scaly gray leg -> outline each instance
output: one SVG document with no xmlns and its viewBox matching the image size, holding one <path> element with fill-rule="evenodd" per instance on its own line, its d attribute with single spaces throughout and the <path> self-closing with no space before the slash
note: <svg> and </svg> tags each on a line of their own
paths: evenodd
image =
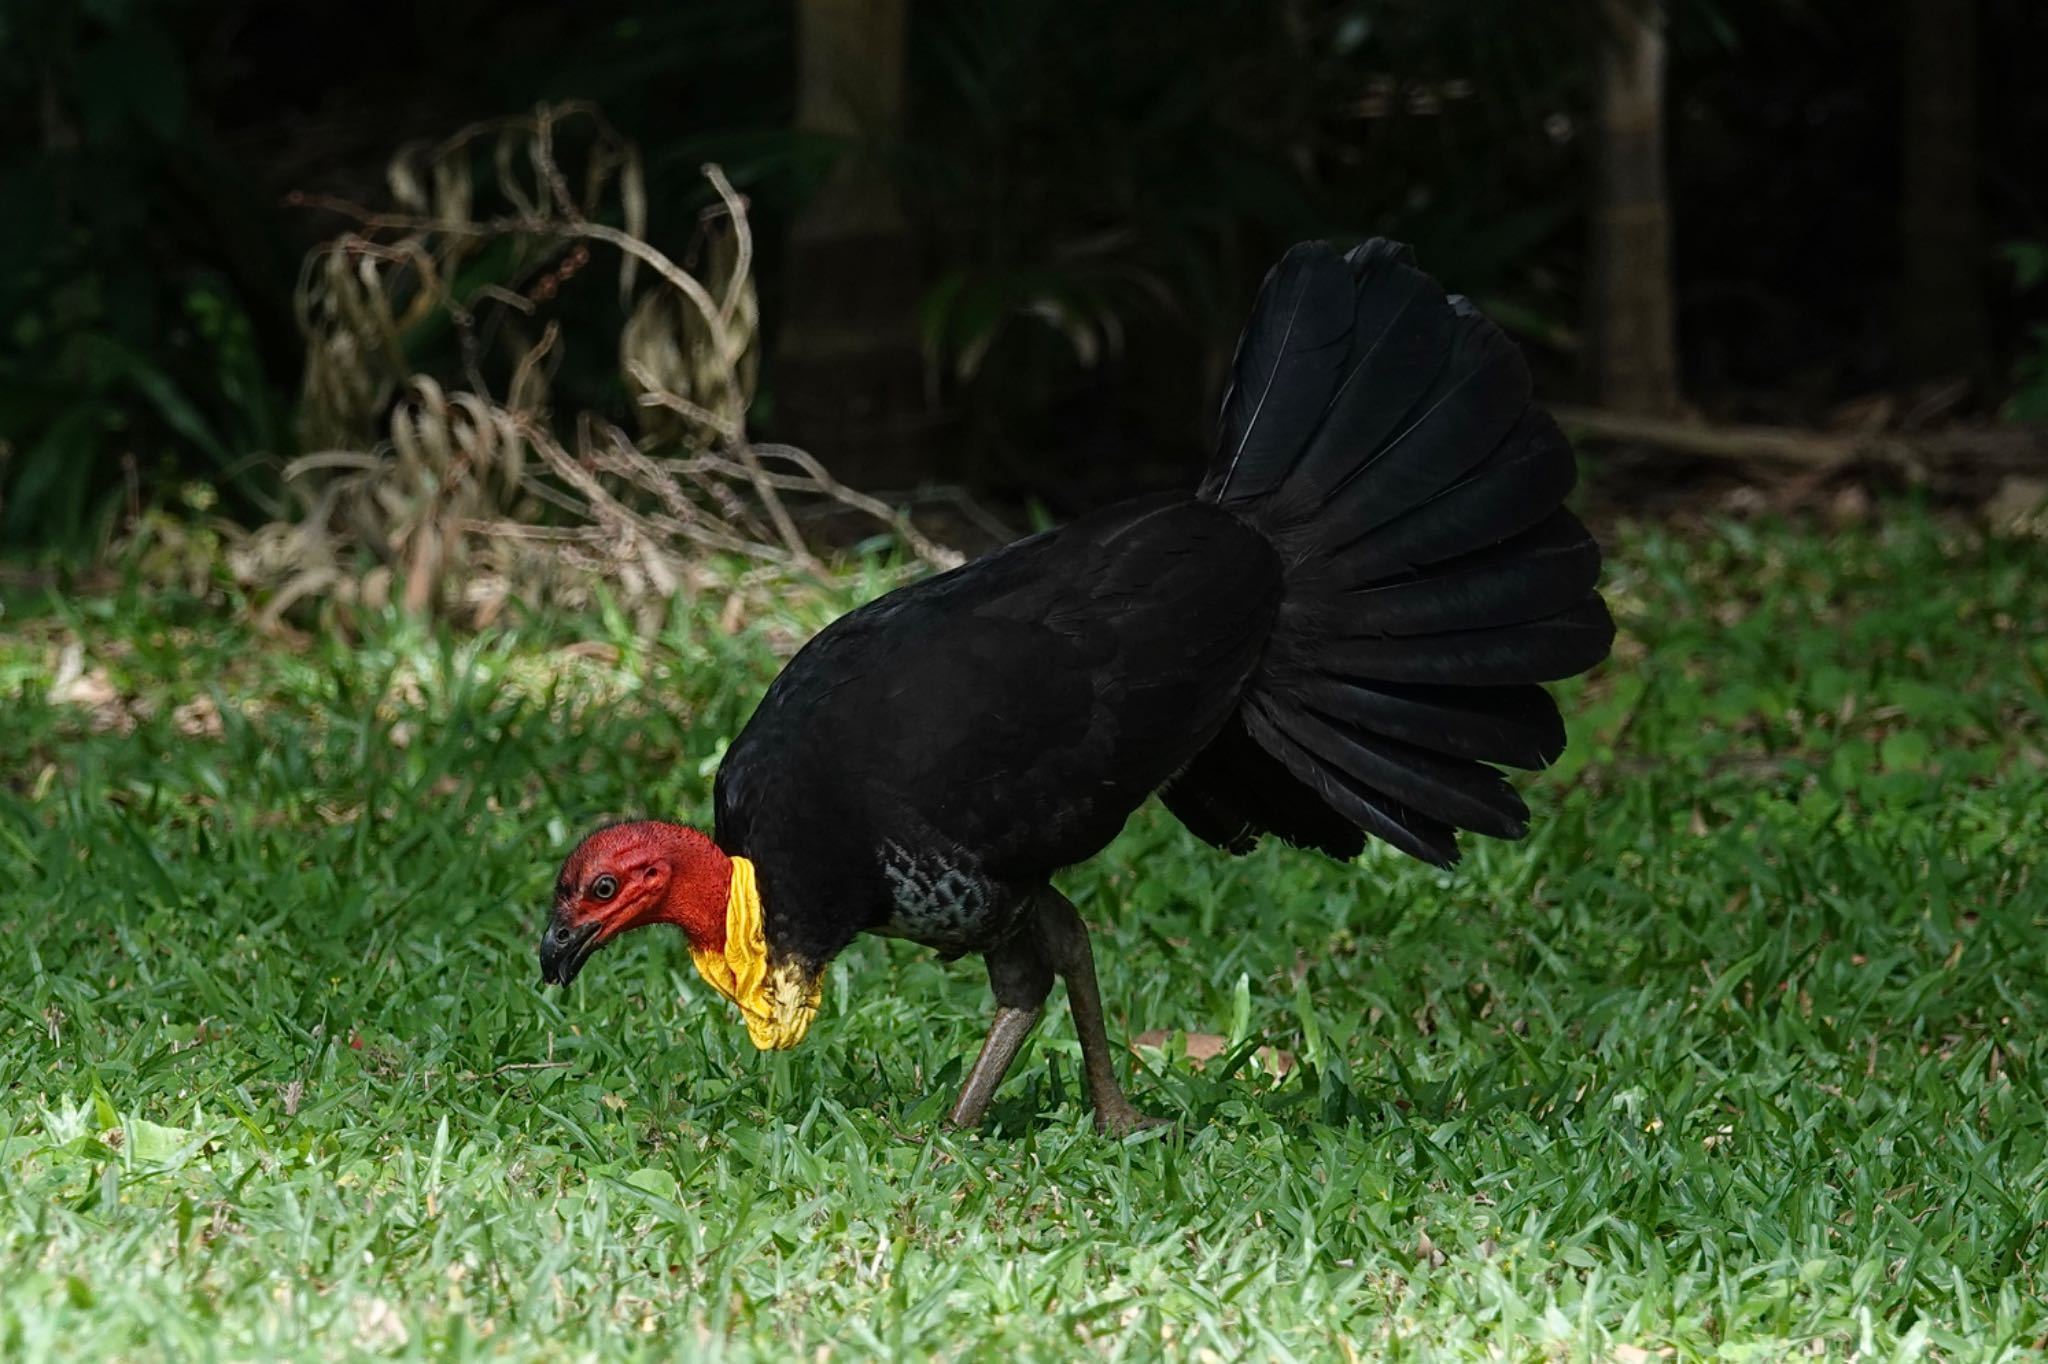
<svg viewBox="0 0 2048 1364">
<path fill-rule="evenodd" d="M 979 1126 L 1002 1079 L 1040 1015 L 1052 983 L 1053 969 L 1045 954 L 1034 925 L 1026 924 L 1010 941 L 984 955 L 998 1008 L 983 1046 L 948 1120 L 953 1126 L 967 1128 Z"/>
<path fill-rule="evenodd" d="M 1141 1127 L 1162 1125 L 1167 1121 L 1143 1114 L 1130 1103 L 1116 1077 L 1116 1066 L 1106 1032 L 1103 1010 L 1086 928 L 1070 901 L 1048 886 L 1039 895 L 1036 905 L 1036 928 L 1045 956 L 1066 983 L 1071 1012 L 1081 1041 L 1086 1074 L 1098 1129 L 1119 1137 Z"/>
</svg>

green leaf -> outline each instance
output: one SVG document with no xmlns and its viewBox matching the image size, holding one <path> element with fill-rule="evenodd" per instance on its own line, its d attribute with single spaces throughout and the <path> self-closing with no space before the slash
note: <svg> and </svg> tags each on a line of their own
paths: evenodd
<svg viewBox="0 0 2048 1364">
<path fill-rule="evenodd" d="M 191 1130 L 163 1125 L 139 1118 L 128 1121 L 126 1148 L 136 1163 L 148 1165 L 171 1165 L 199 1136 Z"/>
<path fill-rule="evenodd" d="M 1902 730 L 1885 738 L 1880 748 L 1880 759 L 1886 771 L 1923 771 L 1929 766 L 1932 758 L 1932 748 L 1925 734 L 1916 730 Z"/>
<path fill-rule="evenodd" d="M 625 1176 L 624 1183 L 634 1188 L 672 1202 L 680 1200 L 680 1186 L 674 1175 L 667 1170 L 656 1167 L 642 1167 Z"/>
</svg>

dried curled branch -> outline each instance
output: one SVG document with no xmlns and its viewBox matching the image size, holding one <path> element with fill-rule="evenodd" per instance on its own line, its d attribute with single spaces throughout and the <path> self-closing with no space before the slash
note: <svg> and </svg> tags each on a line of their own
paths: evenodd
<svg viewBox="0 0 2048 1364">
<path fill-rule="evenodd" d="M 377 212 L 326 197 L 299 195 L 296 202 L 345 215 L 354 226 L 308 255 L 294 300 L 308 352 L 300 421 L 310 453 L 286 468 L 303 514 L 250 535 L 235 558 L 243 580 L 272 588 L 265 616 L 273 622 L 308 597 L 376 606 L 396 598 L 407 610 L 490 619 L 509 597 L 578 600 L 600 579 L 649 604 L 698 585 L 729 585 L 736 561 L 779 570 L 817 566 L 790 502 L 834 502 L 885 524 L 923 562 L 947 568 L 960 557 L 921 535 L 900 510 L 843 486 L 803 451 L 749 443 L 744 422 L 758 375 L 758 315 L 746 205 L 716 165 L 703 168 L 714 198 L 681 265 L 646 240 L 647 198 L 639 155 L 590 105 L 572 102 L 465 128 L 439 144 L 400 149 L 387 175 L 399 211 Z M 637 406 L 634 433 L 585 413 L 565 440 L 548 404 L 565 340 L 546 308 L 591 262 L 593 245 L 618 253 L 618 365 Z M 412 354 L 440 328 L 452 329 L 461 356 L 459 388 L 415 370 Z"/>
</svg>

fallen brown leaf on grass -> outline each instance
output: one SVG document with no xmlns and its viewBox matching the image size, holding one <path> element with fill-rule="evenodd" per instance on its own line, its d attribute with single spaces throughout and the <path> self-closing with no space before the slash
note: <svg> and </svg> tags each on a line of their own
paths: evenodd
<svg viewBox="0 0 2048 1364">
<path fill-rule="evenodd" d="M 103 667 L 87 668 L 82 645 L 74 639 L 61 650 L 48 695 L 52 704 L 77 706 L 89 712 L 91 729 L 100 733 L 111 732 L 128 733 L 134 728 L 135 717 Z"/>
<path fill-rule="evenodd" d="M 188 737 L 218 738 L 224 733 L 223 722 L 216 703 L 210 695 L 202 694 L 177 707 L 173 712 L 173 721 L 179 732 Z"/>
<path fill-rule="evenodd" d="M 1131 1037 L 1129 1045 L 1135 1053 L 1142 1048 L 1165 1049 L 1169 1041 L 1177 1035 L 1185 1037 L 1184 1048 L 1187 1059 L 1196 1070 L 1203 1069 L 1209 1061 L 1225 1054 L 1229 1049 L 1228 1039 L 1223 1035 L 1198 1032 L 1179 1033 L 1175 1030 L 1152 1029 Z M 1276 1078 L 1284 1077 L 1294 1068 L 1296 1058 L 1292 1053 L 1269 1046 L 1261 1046 L 1253 1058 L 1260 1069 Z"/>
<path fill-rule="evenodd" d="M 104 669 L 96 668 L 90 671 L 71 677 L 52 690 L 51 699 L 57 703 L 77 705 L 95 709 L 117 704 L 120 697 Z"/>
</svg>

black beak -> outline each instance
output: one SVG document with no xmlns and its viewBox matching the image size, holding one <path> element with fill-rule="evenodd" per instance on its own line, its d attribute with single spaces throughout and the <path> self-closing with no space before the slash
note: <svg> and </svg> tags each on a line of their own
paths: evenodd
<svg viewBox="0 0 2048 1364">
<path fill-rule="evenodd" d="M 597 941 L 602 924 L 595 920 L 579 925 L 572 925 L 556 915 L 543 935 L 538 948 L 543 986 L 550 984 L 568 987 L 597 946 Z"/>
</svg>

